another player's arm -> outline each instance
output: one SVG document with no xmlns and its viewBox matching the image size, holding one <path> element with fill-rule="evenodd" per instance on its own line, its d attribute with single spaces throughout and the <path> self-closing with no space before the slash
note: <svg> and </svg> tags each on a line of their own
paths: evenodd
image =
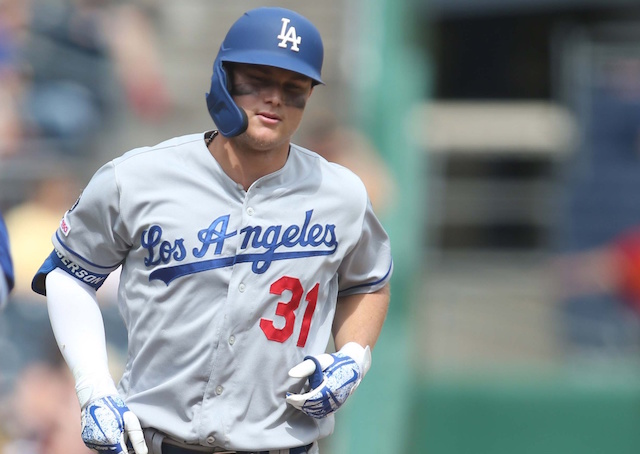
<svg viewBox="0 0 640 454">
<path fill-rule="evenodd" d="M 10 252 L 9 240 L 5 223 L 1 215 L 0 216 L 0 310 L 7 302 L 9 293 L 10 293 L 14 285 L 14 273 L 12 260 Z"/>
<path fill-rule="evenodd" d="M 388 310 L 390 299 L 389 283 L 381 289 L 372 293 L 357 294 L 339 297 L 333 324 L 333 332 L 335 347 L 339 350 L 349 342 L 355 342 L 361 346 L 373 348 L 381 332 Z"/>
</svg>

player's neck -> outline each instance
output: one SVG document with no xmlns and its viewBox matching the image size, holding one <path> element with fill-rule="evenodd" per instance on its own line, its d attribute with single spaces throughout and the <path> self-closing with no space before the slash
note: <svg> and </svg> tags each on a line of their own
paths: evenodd
<svg viewBox="0 0 640 454">
<path fill-rule="evenodd" d="M 241 185 L 247 190 L 255 181 L 282 168 L 286 162 L 289 150 L 289 145 L 283 146 L 268 150 L 262 150 L 244 146 L 242 142 L 218 135 L 208 146 L 208 148 L 212 155 L 217 161 L 224 171 L 232 180 Z"/>
</svg>

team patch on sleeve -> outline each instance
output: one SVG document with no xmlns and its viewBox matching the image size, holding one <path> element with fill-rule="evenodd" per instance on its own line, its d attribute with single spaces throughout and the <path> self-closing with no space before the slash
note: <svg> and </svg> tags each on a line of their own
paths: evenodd
<svg viewBox="0 0 640 454">
<path fill-rule="evenodd" d="M 69 232 L 70 232 L 71 228 L 67 214 L 66 212 L 60 222 L 60 229 L 65 236 L 65 237 L 68 236 Z"/>
</svg>

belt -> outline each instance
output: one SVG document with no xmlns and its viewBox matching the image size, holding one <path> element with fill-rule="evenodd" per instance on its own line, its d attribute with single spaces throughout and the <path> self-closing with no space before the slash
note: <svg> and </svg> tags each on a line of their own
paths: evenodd
<svg viewBox="0 0 640 454">
<path fill-rule="evenodd" d="M 179 446 L 165 442 L 162 442 L 162 454 L 202 454 L 208 452 L 214 454 L 269 454 L 270 450 L 256 451 L 220 451 L 216 450 L 210 451 L 206 451 L 199 447 L 201 449 L 191 449 L 183 446 Z M 291 448 L 288 451 L 289 454 L 306 454 L 311 448 L 313 444 L 299 447 Z M 280 450 L 280 452 L 288 452 L 285 450 Z"/>
</svg>

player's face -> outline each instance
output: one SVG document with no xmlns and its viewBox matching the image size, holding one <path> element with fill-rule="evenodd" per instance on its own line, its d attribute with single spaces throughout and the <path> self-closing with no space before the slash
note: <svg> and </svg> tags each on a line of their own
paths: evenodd
<svg viewBox="0 0 640 454">
<path fill-rule="evenodd" d="M 248 140 L 254 148 L 267 149 L 282 146 L 288 147 L 291 138 L 299 126 L 307 102 L 312 91 L 312 82 L 310 78 L 288 70 L 268 66 L 236 64 L 231 69 L 233 85 L 232 94 L 234 99 L 238 106 L 244 109 L 248 118 L 248 128 L 242 140 Z"/>
</svg>

